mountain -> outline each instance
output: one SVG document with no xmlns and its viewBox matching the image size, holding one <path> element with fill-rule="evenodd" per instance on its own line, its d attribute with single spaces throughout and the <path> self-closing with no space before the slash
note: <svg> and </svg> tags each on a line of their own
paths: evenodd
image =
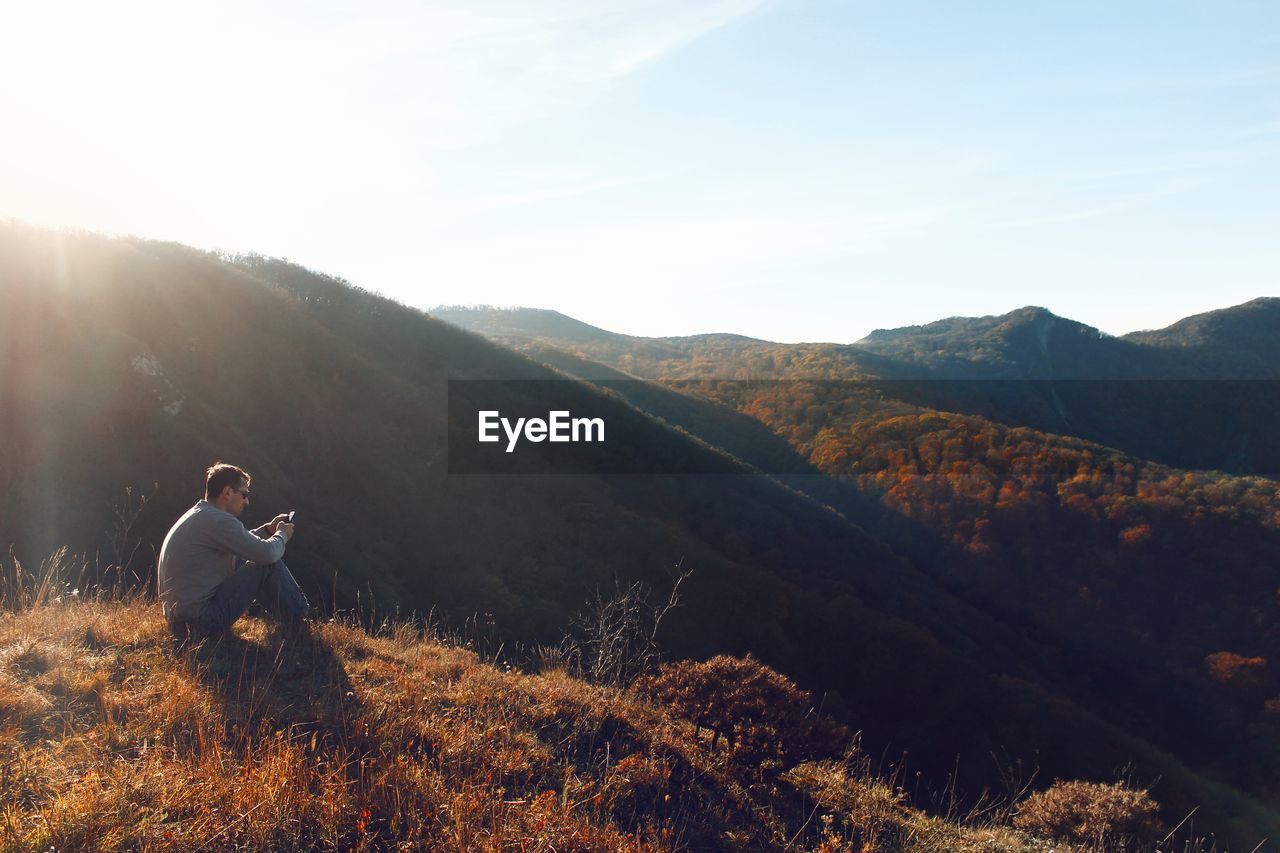
<svg viewBox="0 0 1280 853">
<path fill-rule="evenodd" d="M 824 698 L 824 708 L 863 731 L 869 747 L 909 751 L 908 770 L 941 779 L 966 755 L 955 784 L 973 793 L 1000 780 L 991 752 L 1038 763 L 1046 777 L 1103 779 L 1130 760 L 1144 779 L 1162 778 L 1160 798 L 1175 821 L 1192 808 L 1242 838 L 1280 833 L 1280 816 L 1252 798 L 1266 795 L 1265 779 L 1234 778 L 1203 756 L 1160 749 L 1139 720 L 1106 717 L 1107 710 L 1149 700 L 1149 692 L 1124 702 L 1124 678 L 1106 688 L 1108 702 L 1091 700 L 1059 637 L 1034 635 L 963 590 L 949 590 L 934 566 L 860 526 L 799 485 L 759 474 L 764 455 L 801 457 L 817 480 L 848 492 L 849 484 L 819 473 L 822 461 L 752 413 L 705 396 L 692 402 L 657 385 L 623 391 L 580 380 L 422 313 L 289 263 L 254 256 L 227 258 L 168 243 L 58 234 L 8 224 L 0 230 L 0 540 L 28 568 L 64 544 L 83 557 L 88 575 L 148 580 L 163 531 L 200 494 L 202 468 L 220 457 L 255 473 L 249 523 L 296 508 L 301 526 L 288 558 L 310 596 L 327 610 L 358 608 L 372 616 L 430 612 L 508 654 L 561 639 L 585 598 L 639 581 L 662 594 L 674 565 L 694 570 L 659 639 L 676 658 L 751 653 Z M 475 420 L 451 411 L 459 396 L 505 411 L 536 411 L 554 399 L 605 418 L 611 440 L 568 470 L 549 444 L 513 457 L 458 454 L 476 446 Z M 736 366 L 831 373 L 850 365 L 892 364 L 881 356 L 847 348 L 753 352 Z M 761 343 L 711 336 L 654 344 L 694 360 L 691 371 Z M 917 526 L 920 540 L 950 551 L 946 529 Z M 1210 701 L 1202 719 L 1231 721 L 1229 705 Z M 693 430 L 645 407 L 662 405 L 673 418 L 700 417 Z M 480 474 L 453 470 L 460 464 L 509 465 Z M 799 408 L 821 432 L 821 405 Z M 663 475 L 636 476 L 636 464 L 665 466 Z M 583 332 L 576 349 L 603 344 Z M 733 450 L 716 438 L 733 434 Z"/>
<path fill-rule="evenodd" d="M 708 371 L 725 378 L 741 378 L 740 369 L 760 369 L 756 363 L 735 364 L 740 354 L 782 346 L 740 335 L 720 334 L 650 338 L 623 335 L 596 328 L 556 312 L 540 309 L 442 306 L 431 310 L 432 316 L 527 353 L 555 357 L 569 354 L 612 366 L 623 376 L 651 378 L 657 375 L 669 376 L 676 371 L 703 371 L 697 378 L 710 378 Z"/>
<path fill-rule="evenodd" d="M 948 318 L 924 325 L 876 330 L 853 344 L 821 343 L 782 344 L 736 335 L 720 334 L 646 338 L 608 332 L 554 312 L 523 308 L 443 307 L 432 310 L 433 316 L 520 349 L 541 346 L 563 350 L 576 346 L 580 354 L 609 364 L 628 359 L 640 378 L 749 378 L 744 368 L 750 366 L 750 378 L 816 378 L 1068 380 L 1158 379 L 1165 380 L 1259 380 L 1280 378 L 1280 298 L 1259 298 L 1244 304 L 1187 318 L 1162 330 L 1138 332 L 1116 337 L 1032 305 L 997 316 Z"/>
<path fill-rule="evenodd" d="M 921 405 L 982 416 L 1002 423 L 1075 436 L 1178 467 L 1273 476 L 1280 472 L 1280 447 L 1270 426 L 1280 414 L 1276 379 L 1280 378 L 1280 300 L 1262 299 L 1184 320 L 1162 331 L 1112 337 L 1039 308 L 1025 308 L 999 317 L 955 318 L 926 326 L 875 333 L 859 344 L 928 369 L 931 379 L 949 379 L 947 384 L 902 385 L 903 397 Z"/>
<path fill-rule="evenodd" d="M 1094 379 L 1118 378 L 1133 369 L 1130 365 L 1140 358 L 1141 348 L 1112 339 L 1092 327 L 1059 317 L 1040 307 L 1027 307 L 999 316 L 972 318 L 955 317 L 920 326 L 875 331 L 854 345 L 928 369 L 931 378 L 973 379 L 1048 379 L 1087 376 Z"/>
<path fill-rule="evenodd" d="M 1109 719 L 1125 719 L 1166 750 L 1218 773 L 1270 791 L 1280 782 L 1268 768 L 1280 760 L 1279 685 L 1265 665 L 1280 656 L 1280 574 L 1280 488 L 1273 479 L 1167 467 L 1159 459 L 1229 461 L 1200 467 L 1275 470 L 1269 425 L 1279 413 L 1270 380 L 1169 380 L 1163 370 L 1203 375 L 1190 349 L 1169 356 L 1168 346 L 1114 340 L 1036 308 L 997 317 L 946 320 L 924 327 L 875 333 L 869 342 L 903 374 L 931 379 L 826 378 L 840 361 L 822 358 L 822 345 L 759 345 L 736 352 L 733 360 L 701 366 L 707 381 L 690 380 L 690 361 L 662 374 L 662 364 L 646 363 L 646 375 L 670 390 L 670 399 L 654 393 L 651 382 L 618 383 L 585 359 L 543 341 L 523 346 L 533 357 L 626 394 L 635 403 L 836 508 L 976 608 L 1062 652 L 1055 678 L 1071 696 Z M 733 364 L 778 355 L 792 378 L 717 381 Z M 1006 378 L 1015 370 L 1034 375 L 1037 369 L 1079 378 L 1105 352 L 1116 354 L 1117 371 L 1146 379 Z M 747 417 L 793 449 L 791 460 L 750 428 L 701 412 L 707 404 Z M 613 366 L 623 366 L 617 355 L 599 347 L 590 354 L 611 357 Z M 1257 354 L 1257 342 L 1244 341 L 1243 354 Z"/>
<path fill-rule="evenodd" d="M 874 331 L 856 345 L 931 368 L 936 375 L 948 378 L 1105 379 L 1280 379 L 1280 350 L 1275 333 L 1280 326 L 1280 298 L 1260 298 L 1244 304 L 1187 318 L 1159 331 L 1135 332 L 1116 338 L 1038 307 L 1026 307 L 1004 315 L 975 318 L 952 318 L 921 326 Z"/>
<path fill-rule="evenodd" d="M 1196 360 L 1218 376 L 1242 378 L 1275 378 L 1280 361 L 1280 340 L 1276 333 L 1280 325 L 1280 297 L 1263 297 L 1229 308 L 1212 311 L 1189 317 L 1160 330 L 1136 332 L 1125 335 L 1123 340 L 1167 350 L 1180 349 L 1193 353 Z"/>
<path fill-rule="evenodd" d="M 947 319 L 923 326 L 877 331 L 855 344 L 782 344 L 722 336 L 652 339 L 617 336 L 573 343 L 524 331 L 518 312 L 511 312 L 499 340 L 549 365 L 568 353 L 642 379 L 683 380 L 737 379 L 790 381 L 822 379 L 847 383 L 869 383 L 910 404 L 974 415 L 1009 425 L 1074 436 L 1177 467 L 1222 470 L 1240 475 L 1280 473 L 1280 435 L 1270 427 L 1280 416 L 1280 361 L 1273 357 L 1274 340 L 1280 337 L 1280 319 L 1270 299 L 1194 319 L 1193 328 L 1238 329 L 1178 346 L 1162 339 L 1114 338 L 1088 326 L 1058 317 L 1042 308 L 1029 307 L 998 316 Z M 476 330 L 488 325 L 485 310 L 450 313 L 451 321 Z"/>
<path fill-rule="evenodd" d="M 440 306 L 431 312 L 433 316 L 456 325 L 466 325 L 456 320 L 466 317 L 475 317 L 478 322 L 471 329 L 489 338 L 500 339 L 508 335 L 524 338 L 528 337 L 553 339 L 557 341 L 607 343 L 625 337 L 587 324 L 553 310 L 525 308 L 498 308 L 491 306 Z"/>
</svg>

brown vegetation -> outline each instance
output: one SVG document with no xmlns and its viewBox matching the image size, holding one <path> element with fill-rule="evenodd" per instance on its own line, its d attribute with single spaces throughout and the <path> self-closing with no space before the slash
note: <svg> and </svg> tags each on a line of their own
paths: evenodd
<svg viewBox="0 0 1280 853">
<path fill-rule="evenodd" d="M 694 736 L 691 724 L 627 691 L 588 684 L 561 673 L 531 675 L 486 664 L 468 649 L 446 644 L 405 626 L 370 635 L 354 625 L 328 621 L 307 640 L 285 640 L 254 619 L 241 620 L 235 634 L 213 647 L 176 647 L 153 603 L 61 600 L 0 617 L 0 849 L 119 847 L 162 849 L 209 847 L 382 849 L 407 844 L 438 849 L 584 850 L 751 849 L 910 850 L 979 849 L 981 837 L 1003 839 L 987 849 L 1030 849 L 1028 838 L 1008 828 L 968 828 L 925 817 L 851 759 L 801 765 L 772 785 L 751 784 L 751 770 Z M 790 694 L 796 687 L 756 662 L 726 660 Z"/>
<path fill-rule="evenodd" d="M 720 654 L 705 662 L 685 661 L 663 665 L 655 675 L 640 680 L 635 686 L 677 716 L 694 722 L 695 738 L 703 727 L 712 732 L 711 749 L 716 749 L 722 736 L 733 759 L 767 770 L 793 765 L 804 760 L 827 757 L 842 752 L 849 740 L 849 732 L 843 726 L 814 712 L 811 697 L 784 676 L 748 655 L 745 659 Z"/>
<path fill-rule="evenodd" d="M 1157 818 L 1157 805 L 1146 790 L 1135 790 L 1120 784 L 1104 784 L 1073 781 L 1055 783 L 1050 789 L 1033 795 L 1023 804 L 1014 820 L 1016 826 L 1037 835 L 1115 850 L 1151 845 L 1159 841 L 1166 831 Z"/>
</svg>

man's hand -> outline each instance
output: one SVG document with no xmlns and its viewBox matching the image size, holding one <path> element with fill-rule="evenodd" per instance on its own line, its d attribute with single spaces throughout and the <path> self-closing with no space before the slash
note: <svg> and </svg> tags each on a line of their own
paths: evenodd
<svg viewBox="0 0 1280 853">
<path fill-rule="evenodd" d="M 291 539 L 294 532 L 294 524 L 283 521 L 276 524 L 277 532 L 283 532 L 286 538 L 286 540 Z"/>
<path fill-rule="evenodd" d="M 288 520 L 288 514 L 280 514 L 273 518 L 270 524 L 270 531 L 273 535 L 277 531 L 280 525 Z"/>
</svg>

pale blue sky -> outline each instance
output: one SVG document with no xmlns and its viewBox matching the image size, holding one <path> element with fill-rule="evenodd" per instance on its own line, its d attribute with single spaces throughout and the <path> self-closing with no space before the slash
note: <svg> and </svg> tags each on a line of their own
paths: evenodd
<svg viewBox="0 0 1280 853">
<path fill-rule="evenodd" d="M 186 6 L 159 2 L 49 3 L 11 14 L 0 37 L 0 216 L 175 240 L 203 247 L 282 255 L 417 306 L 484 303 L 552 308 L 615 331 L 652 336 L 726 330 L 777 340 L 855 340 L 873 329 L 1038 305 L 1115 333 L 1164 325 L 1185 315 L 1280 292 L 1280 2 L 836 2 L 829 0 L 496 0 L 491 2 L 328 4 Z"/>
</svg>

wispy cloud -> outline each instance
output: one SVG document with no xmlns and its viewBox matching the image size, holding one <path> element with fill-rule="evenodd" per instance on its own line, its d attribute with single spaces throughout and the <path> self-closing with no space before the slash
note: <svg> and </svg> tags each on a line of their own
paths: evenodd
<svg viewBox="0 0 1280 853">
<path fill-rule="evenodd" d="M 487 140 L 521 122 L 551 114 L 593 97 L 615 81 L 680 48 L 765 6 L 770 0 L 501 0 L 488 3 L 437 3 L 418 8 L 395 4 L 363 8 L 357 15 L 332 22 L 308 34 L 311 51 L 358 70 L 363 95 L 393 94 L 417 140 L 432 146 L 451 147 Z"/>
<path fill-rule="evenodd" d="M 370 222 L 369 210 L 381 210 L 380 231 L 411 219 L 419 230 L 464 203 L 446 196 L 438 180 L 443 151 L 481 144 L 509 145 L 523 123 L 574 110 L 625 76 L 766 5 L 767 0 L 498 0 L 487 2 L 375 0 L 365 4 L 266 6 L 239 0 L 207 6 L 131 0 L 109 5 L 53 0 L 16 9 L 0 30 L 0 79 L 24 83 L 0 88 L 0 110 L 9 132 L 0 135 L 0 186 L 7 188 L 2 213 L 235 246 L 280 244 L 310 226 L 334 230 Z M 541 189 L 492 200 L 497 206 L 602 189 L 603 181 Z"/>
<path fill-rule="evenodd" d="M 480 142 L 510 131 L 512 125 L 569 108 L 649 63 L 764 6 L 769 0 L 505 0 L 480 4 L 455 2 L 377 2 L 325 10 L 265 8 L 241 0 L 202 8 L 135 0 L 110 5 L 55 1 L 26 7 L 8 18 L 0 39 L 0 73 L 25 85 L 0 89 L 0 103 L 12 118 L 25 119 L 38 108 L 61 130 L 109 128 L 126 149 L 191 122 L 205 131 L 185 141 L 186 147 L 220 149 L 249 136 L 259 145 L 282 139 L 295 157 L 317 150 L 349 157 L 359 152 L 338 149 L 353 136 L 391 138 L 372 166 L 395 152 L 416 163 L 428 149 Z"/>
</svg>

